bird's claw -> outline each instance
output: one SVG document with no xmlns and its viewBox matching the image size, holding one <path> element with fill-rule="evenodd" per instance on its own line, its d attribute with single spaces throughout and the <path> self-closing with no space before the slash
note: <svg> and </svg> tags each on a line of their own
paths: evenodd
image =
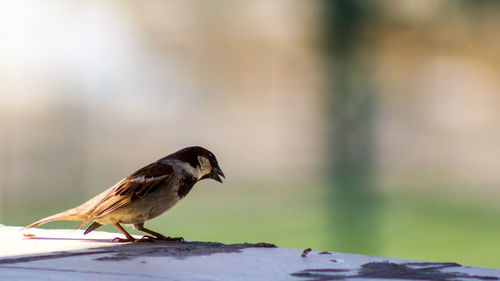
<svg viewBox="0 0 500 281">
<path fill-rule="evenodd" d="M 183 237 L 167 237 L 162 235 L 155 237 L 146 235 L 139 239 L 131 238 L 133 239 L 127 238 L 123 239 L 125 238 L 116 237 L 111 241 L 120 243 L 127 242 L 147 242 L 154 243 L 155 240 L 167 241 L 174 242 L 183 242 L 185 241 Z"/>
<path fill-rule="evenodd" d="M 138 239 L 134 242 L 147 242 L 154 243 L 155 238 L 151 236 L 146 235 L 144 236 L 140 239 Z"/>
<path fill-rule="evenodd" d="M 131 238 L 133 239 L 125 238 L 125 239 L 117 237 L 112 240 L 112 242 L 116 242 L 115 241 L 119 243 L 128 242 L 134 242 L 132 243 L 139 242 L 147 242 L 154 243 L 154 239 L 156 238 L 149 236 L 145 236 L 140 239 Z"/>
<path fill-rule="evenodd" d="M 115 237 L 112 241 L 112 242 L 116 242 L 115 241 L 119 243 L 126 242 L 135 242 L 135 241 L 128 239 L 124 239 L 119 237 Z"/>
<path fill-rule="evenodd" d="M 184 242 L 184 238 L 182 237 L 171 237 L 159 236 L 154 239 L 166 241 L 179 242 Z"/>
</svg>

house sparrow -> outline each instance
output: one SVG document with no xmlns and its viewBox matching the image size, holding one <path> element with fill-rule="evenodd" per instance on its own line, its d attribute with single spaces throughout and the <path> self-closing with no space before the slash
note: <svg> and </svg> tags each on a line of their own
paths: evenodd
<svg viewBox="0 0 500 281">
<path fill-rule="evenodd" d="M 79 206 L 45 218 L 28 225 L 23 229 L 28 229 L 49 222 L 59 220 L 81 220 L 82 222 L 77 229 L 93 220 L 93 224 L 83 233 L 86 234 L 105 224 L 113 224 L 125 235 L 126 239 L 114 238 L 120 242 L 130 242 L 160 240 L 172 240 L 179 241 L 184 239 L 166 237 L 161 234 L 143 227 L 145 222 L 163 213 L 173 207 L 189 193 L 195 183 L 203 179 L 213 179 L 222 183 L 220 176 L 225 177 L 215 157 L 210 151 L 198 146 L 193 146 L 182 149 L 142 168 L 123 179 L 110 188 Z M 147 233 L 153 236 L 146 236 L 141 239 L 135 239 L 119 224 L 133 224 L 136 229 Z"/>
</svg>

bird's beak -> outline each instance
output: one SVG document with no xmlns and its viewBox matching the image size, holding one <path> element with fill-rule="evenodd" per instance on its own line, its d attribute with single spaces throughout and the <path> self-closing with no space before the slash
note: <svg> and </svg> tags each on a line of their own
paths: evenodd
<svg viewBox="0 0 500 281">
<path fill-rule="evenodd" d="M 218 166 L 214 167 L 213 166 L 212 172 L 210 178 L 215 180 L 221 183 L 222 183 L 221 175 L 224 179 L 225 177 L 225 176 L 220 167 Z"/>
</svg>

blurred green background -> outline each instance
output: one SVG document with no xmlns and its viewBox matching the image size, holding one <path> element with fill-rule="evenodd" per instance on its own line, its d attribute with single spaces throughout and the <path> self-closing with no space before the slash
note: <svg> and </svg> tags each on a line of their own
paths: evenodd
<svg viewBox="0 0 500 281">
<path fill-rule="evenodd" d="M 469 265 L 500 268 L 500 189 L 500 125 L 500 52 L 500 1 L 433 0 L 333 1 L 200 1 L 122 1 L 72 0 L 26 1 L 0 0 L 0 224 L 22 225 L 82 203 L 135 170 L 185 146 L 202 145 L 215 153 L 227 178 L 223 185 L 206 181 L 198 183 L 186 199 L 174 209 L 146 224 L 151 228 L 170 236 L 230 243 L 266 241 L 283 247 L 304 248 L 437 261 L 451 261 Z M 79 223 L 53 222 L 43 228 L 69 228 Z M 117 231 L 107 225 L 104 230 Z"/>
</svg>

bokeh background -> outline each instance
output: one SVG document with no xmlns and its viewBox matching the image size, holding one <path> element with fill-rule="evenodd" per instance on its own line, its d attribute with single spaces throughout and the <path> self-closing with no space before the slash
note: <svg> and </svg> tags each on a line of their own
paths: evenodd
<svg viewBox="0 0 500 281">
<path fill-rule="evenodd" d="M 452 261 L 470 265 L 500 268 L 500 28 L 500 1 L 443 0 L 317 1 L 280 0 L 276 1 L 203 1 L 0 0 L 0 224 L 21 225 L 82 203 L 135 170 L 184 146 L 201 145 L 215 152 L 228 179 L 222 184 L 206 181 L 198 183 L 186 200 L 164 215 L 147 223 L 151 228 L 172 236 L 229 243 L 267 241 L 283 247 L 306 248 L 438 261 Z M 65 228 L 77 226 L 77 222 L 53 222 L 44 228 Z"/>
</svg>

